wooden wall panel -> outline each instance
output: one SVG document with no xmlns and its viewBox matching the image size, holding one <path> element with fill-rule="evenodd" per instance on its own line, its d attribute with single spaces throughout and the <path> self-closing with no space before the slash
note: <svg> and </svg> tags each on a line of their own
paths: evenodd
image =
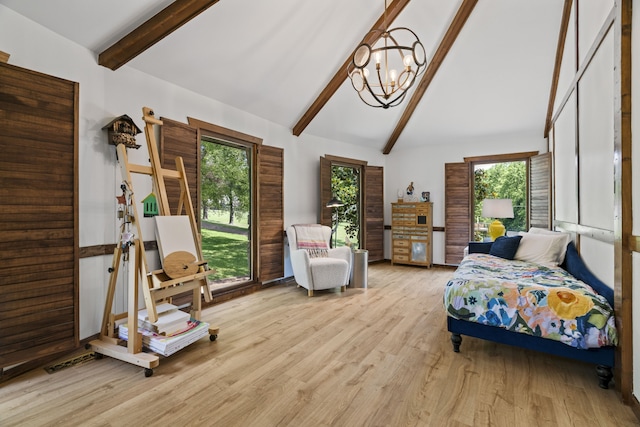
<svg viewBox="0 0 640 427">
<path fill-rule="evenodd" d="M 196 220 L 200 226 L 200 181 L 199 177 L 200 173 L 200 144 L 198 137 L 197 129 L 185 124 L 162 117 L 163 124 L 161 131 L 160 145 L 159 149 L 162 167 L 166 169 L 176 170 L 175 158 L 181 156 L 184 163 L 190 195 L 196 214 Z M 180 186 L 178 180 L 168 179 L 165 182 L 166 190 L 172 215 L 176 215 L 180 192 Z"/>
<path fill-rule="evenodd" d="M 262 282 L 273 280 L 284 277 L 284 224 L 283 181 L 284 151 L 280 148 L 261 145 L 258 149 L 258 183 L 257 196 L 258 204 L 257 209 L 259 213 L 258 226 L 258 280 Z"/>
<path fill-rule="evenodd" d="M 320 191 L 319 210 L 319 216 L 318 223 L 331 227 L 332 227 L 332 208 L 326 207 L 327 202 L 331 200 L 332 196 L 331 185 L 331 170 L 332 162 L 325 157 L 320 157 L 320 186 L 319 193 Z"/>
<path fill-rule="evenodd" d="M 470 164 L 466 163 L 445 163 L 445 264 L 457 264 L 462 260 L 464 253 L 464 249 L 468 244 L 471 239 L 470 212 L 471 207 L 470 200 Z"/>
<path fill-rule="evenodd" d="M 551 153 L 546 153 L 530 158 L 529 180 L 530 225 L 531 227 L 546 228 L 550 228 L 550 207 L 551 185 Z"/>
<path fill-rule="evenodd" d="M 384 175 L 382 167 L 370 166 L 365 167 L 365 184 L 364 205 L 363 210 L 365 214 L 364 218 L 365 224 L 365 235 L 364 248 L 368 250 L 368 260 L 371 262 L 384 260 L 384 196 Z"/>
<path fill-rule="evenodd" d="M 0 63 L 0 180 L 0 284 L 0 368 L 62 351 L 71 350 L 78 346 L 78 215 L 77 192 L 77 122 L 78 84 L 6 64 Z"/>
</svg>

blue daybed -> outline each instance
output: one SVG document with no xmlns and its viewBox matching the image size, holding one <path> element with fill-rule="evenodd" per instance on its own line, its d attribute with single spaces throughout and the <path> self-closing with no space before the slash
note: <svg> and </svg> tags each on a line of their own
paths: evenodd
<svg viewBox="0 0 640 427">
<path fill-rule="evenodd" d="M 512 247 L 504 253 L 505 243 L 509 238 L 504 237 L 494 242 L 469 242 L 469 255 L 464 258 L 445 289 L 444 303 L 454 352 L 459 352 L 463 335 L 516 346 L 595 364 L 600 387 L 607 388 L 612 376 L 617 336 L 613 314 L 613 290 L 592 274 L 579 255 L 573 243 L 569 242 L 562 254 L 561 265 L 538 264 L 514 259 L 513 245 L 517 246 L 521 238 L 513 238 L 508 245 Z M 545 316 L 560 316 L 552 319 Z"/>
</svg>

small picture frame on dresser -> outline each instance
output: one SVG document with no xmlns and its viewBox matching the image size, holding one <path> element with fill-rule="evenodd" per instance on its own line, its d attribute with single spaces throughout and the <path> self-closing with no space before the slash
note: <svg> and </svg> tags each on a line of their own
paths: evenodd
<svg viewBox="0 0 640 427">
<path fill-rule="evenodd" d="M 422 192 L 422 201 L 425 202 L 429 202 L 430 200 L 430 192 L 426 191 Z"/>
</svg>

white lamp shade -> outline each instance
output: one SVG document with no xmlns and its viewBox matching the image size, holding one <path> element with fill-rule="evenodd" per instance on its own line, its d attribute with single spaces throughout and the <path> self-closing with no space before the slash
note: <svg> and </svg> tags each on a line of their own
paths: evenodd
<svg viewBox="0 0 640 427">
<path fill-rule="evenodd" d="M 484 199 L 482 207 L 482 217 L 489 218 L 514 218 L 513 208 L 511 199 Z"/>
</svg>

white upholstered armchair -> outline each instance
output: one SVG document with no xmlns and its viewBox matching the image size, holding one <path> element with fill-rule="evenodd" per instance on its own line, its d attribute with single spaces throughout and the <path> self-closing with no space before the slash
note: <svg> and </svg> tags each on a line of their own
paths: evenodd
<svg viewBox="0 0 640 427">
<path fill-rule="evenodd" d="M 330 248 L 331 227 L 316 224 L 310 225 L 298 225 L 288 227 L 287 234 L 290 250 L 290 258 L 295 279 L 298 285 L 307 289 L 309 296 L 313 296 L 313 291 L 340 287 L 344 292 L 349 280 L 352 258 L 351 249 L 347 247 Z M 320 249 L 319 253 L 309 246 L 315 246 L 309 243 L 314 241 L 316 247 Z"/>
</svg>

